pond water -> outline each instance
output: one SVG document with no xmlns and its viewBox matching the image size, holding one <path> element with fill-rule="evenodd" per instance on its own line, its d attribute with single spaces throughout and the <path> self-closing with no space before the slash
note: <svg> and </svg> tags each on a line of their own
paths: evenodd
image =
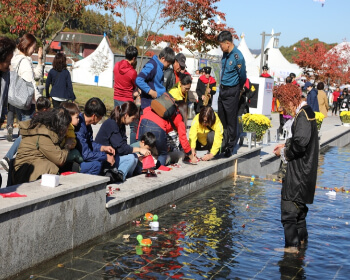
<svg viewBox="0 0 350 280">
<path fill-rule="evenodd" d="M 350 191 L 350 146 L 342 148 L 332 147 L 324 154 L 320 154 L 320 166 L 318 172 L 318 180 L 314 204 L 310 205 L 307 219 L 309 235 L 309 241 L 297 254 L 283 253 L 274 249 L 284 247 L 283 229 L 280 220 L 280 183 L 256 178 L 252 184 L 250 178 L 229 179 L 213 187 L 154 212 L 159 216 L 159 230 L 154 232 L 142 218 L 140 225 L 132 222 L 122 228 L 70 253 L 60 257 L 25 274 L 22 279 L 185 279 L 350 279 L 350 212 L 349 202 L 350 192 L 337 192 L 335 196 L 326 195 L 332 189 L 343 187 Z M 151 247 L 140 247 L 135 237 L 140 233 L 146 238 L 150 238 L 153 243 Z"/>
</svg>

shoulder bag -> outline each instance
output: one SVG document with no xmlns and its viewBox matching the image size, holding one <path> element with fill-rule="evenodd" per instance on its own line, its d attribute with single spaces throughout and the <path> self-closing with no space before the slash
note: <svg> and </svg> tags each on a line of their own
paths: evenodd
<svg viewBox="0 0 350 280">
<path fill-rule="evenodd" d="M 18 72 L 19 66 L 21 62 L 24 58 L 22 58 L 19 62 L 17 66 L 15 71 L 10 71 L 10 81 L 8 95 L 8 103 L 15 107 L 19 109 L 27 110 L 30 109 L 35 90 L 33 85 L 32 82 L 28 82 L 18 75 Z"/>
</svg>

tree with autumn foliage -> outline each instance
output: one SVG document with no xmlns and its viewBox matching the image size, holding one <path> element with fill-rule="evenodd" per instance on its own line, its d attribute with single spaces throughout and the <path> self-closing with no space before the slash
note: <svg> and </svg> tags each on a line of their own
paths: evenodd
<svg viewBox="0 0 350 280">
<path fill-rule="evenodd" d="M 221 30 L 229 30 L 237 40 L 238 38 L 233 28 L 228 28 L 225 24 L 216 22 L 216 16 L 225 21 L 225 14 L 218 11 L 215 4 L 221 0 L 150 0 L 146 1 L 142 0 L 128 0 L 123 8 L 122 15 L 123 22 L 125 27 L 129 27 L 131 21 L 134 34 L 127 34 L 127 38 L 128 44 L 140 46 L 139 52 L 141 57 L 152 54 L 150 50 L 150 40 L 155 46 L 161 42 L 168 42 L 170 46 L 177 52 L 181 51 L 180 45 L 184 44 L 186 48 L 192 51 L 206 52 L 217 45 L 216 37 Z M 191 35 L 184 38 L 178 35 L 177 36 L 160 34 L 163 29 L 170 24 L 178 24 Z"/>
<path fill-rule="evenodd" d="M 319 40 L 320 39 L 314 38 L 316 39 L 311 39 L 307 37 L 304 37 L 304 38 L 300 40 L 292 45 L 288 46 L 281 46 L 279 49 L 285 58 L 291 63 L 293 63 L 292 57 L 297 55 L 297 48 L 298 50 L 301 46 L 301 42 L 303 42 L 308 44 L 311 46 L 318 43 L 322 43 L 325 44 L 325 45 L 328 50 L 337 45 L 336 43 L 328 44 Z"/>
<path fill-rule="evenodd" d="M 347 58 L 342 55 L 345 52 L 350 53 L 347 49 L 349 47 L 338 49 L 334 49 L 330 50 L 324 43 L 317 43 L 312 45 L 305 42 L 301 41 L 300 46 L 297 50 L 297 55 L 293 57 L 293 61 L 303 69 L 303 73 L 308 77 L 314 76 L 316 81 L 326 81 L 327 84 L 334 83 L 345 83 L 348 79 L 348 68 L 349 62 Z"/>
<path fill-rule="evenodd" d="M 139 50 L 139 54 L 141 57 L 141 63 L 138 63 L 138 72 L 142 64 L 142 60 L 144 56 L 153 53 L 149 51 L 151 46 L 150 42 L 150 38 L 161 32 L 171 21 L 171 17 L 161 17 L 161 12 L 164 7 L 166 1 L 162 0 L 129 0 L 124 3 L 121 17 L 124 25 L 126 36 L 126 40 L 128 45 L 138 46 Z M 127 28 L 131 26 L 132 32 Z"/>
<path fill-rule="evenodd" d="M 216 4 L 221 0 L 166 0 L 164 9 L 162 11 L 162 18 L 171 18 L 172 22 L 180 24 L 182 29 L 186 30 L 187 35 L 184 39 L 177 36 L 166 36 L 154 38 L 156 42 L 165 41 L 170 42 L 170 45 L 176 48 L 180 42 L 188 49 L 193 52 L 197 51 L 200 53 L 205 53 L 218 45 L 216 37 L 221 31 L 226 30 L 231 32 L 235 39 L 238 39 L 234 29 L 229 27 L 224 23 L 219 22 L 221 21 L 225 21 L 225 13 L 218 11 Z M 216 20 L 220 17 L 220 21 Z"/>
<path fill-rule="evenodd" d="M 54 38 L 62 31 L 69 21 L 69 20 L 80 17 L 85 6 L 92 5 L 102 8 L 117 16 L 121 16 L 116 10 L 116 8 L 123 4 L 123 0 L 15 0 L 17 1 L 0 0 L 1 12 L 0 18 L 6 17 L 9 24 L 9 32 L 18 34 L 20 36 L 28 32 L 37 35 L 43 47 L 43 61 L 45 64 L 47 50 Z M 57 29 L 50 34 L 48 34 L 47 26 L 50 19 L 53 18 L 59 20 L 61 24 Z M 41 78 L 41 84 L 43 81 Z"/>
</svg>

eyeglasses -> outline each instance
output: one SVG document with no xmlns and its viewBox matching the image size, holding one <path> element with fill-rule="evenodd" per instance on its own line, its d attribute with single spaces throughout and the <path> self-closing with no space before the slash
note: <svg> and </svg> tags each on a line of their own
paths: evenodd
<svg viewBox="0 0 350 280">
<path fill-rule="evenodd" d="M 185 91 L 189 91 L 191 87 L 187 87 L 183 86 L 183 88 Z"/>
</svg>

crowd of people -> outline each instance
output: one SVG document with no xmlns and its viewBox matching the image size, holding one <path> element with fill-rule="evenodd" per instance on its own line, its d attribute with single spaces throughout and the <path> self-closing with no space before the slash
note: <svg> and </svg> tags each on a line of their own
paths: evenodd
<svg viewBox="0 0 350 280">
<path fill-rule="evenodd" d="M 148 61 L 138 74 L 136 70 L 138 51 L 136 47 L 130 45 L 125 52 L 125 58 L 114 65 L 114 107 L 108 119 L 103 122 L 94 139 L 92 125 L 99 123 L 106 114 L 106 107 L 103 101 L 96 97 L 88 99 L 82 113 L 74 102 L 75 96 L 64 53 L 57 53 L 47 77 L 44 97 L 38 88 L 36 81 L 42 74 L 42 49 L 38 47 L 38 65 L 33 67 L 31 56 L 37 48 L 36 39 L 32 34 L 26 34 L 18 40 L 18 44 L 5 37 L 0 37 L 1 103 L 1 125 L 7 117 L 7 140 L 14 143 L 0 163 L 9 173 L 8 185 L 38 180 L 42 174 L 58 174 L 68 171 L 107 176 L 111 182 L 124 182 L 127 178 L 143 173 L 142 162 L 145 157 L 152 156 L 155 162 L 155 169 L 172 163 L 171 152 L 178 152 L 187 163 L 197 164 L 200 160 L 207 161 L 222 153 L 226 158 L 232 155 L 237 139 L 237 123 L 230 120 L 237 119 L 241 92 L 246 80 L 245 61 L 239 50 L 234 46 L 231 32 L 223 31 L 217 38 L 224 54 L 222 62 L 222 77 L 220 83 L 219 112 L 215 113 L 211 106 L 217 82 L 211 74 L 211 67 L 203 67 L 196 89 L 195 115 L 187 138 L 187 114 L 188 94 L 192 84 L 192 76 L 186 70 L 186 57 L 181 53 L 175 54 L 174 50 L 167 47 Z M 12 71 L 16 71 L 22 79 L 33 84 L 34 92 L 31 107 L 24 110 L 17 108 L 7 102 L 10 65 Z M 168 93 L 175 109 L 169 117 L 160 116 L 152 106 L 152 101 L 162 97 L 164 93 Z M 14 113 L 19 123 L 19 136 L 13 140 Z M 207 154 L 200 158 L 197 157 L 197 150 L 206 150 Z M 126 125 L 130 125 L 130 135 L 126 135 Z"/>
<path fill-rule="evenodd" d="M 37 88 L 35 79 L 42 74 L 41 55 L 43 50 L 38 51 L 38 66 L 33 68 L 30 56 L 36 50 L 36 38 L 30 34 L 24 34 L 17 45 L 11 40 L 5 37 L 0 37 L 0 76 L 1 80 L 0 117 L 1 125 L 7 116 L 8 141 L 13 141 L 13 114 L 17 114 L 19 125 L 19 136 L 0 163 L 8 171 L 10 184 L 17 184 L 37 180 L 44 174 L 57 174 L 70 171 L 109 177 L 111 183 L 124 182 L 127 178 L 146 172 L 141 161 L 151 156 L 156 169 L 172 162 L 170 154 L 175 151 L 182 154 L 183 160 L 191 164 L 197 164 L 200 160 L 209 161 L 221 154 L 225 157 L 230 157 L 235 153 L 240 134 L 238 117 L 250 111 L 248 104 L 255 90 L 247 77 L 244 57 L 234 44 L 230 31 L 222 31 L 216 38 L 223 52 L 220 82 L 210 75 L 212 70 L 209 66 L 203 68 L 196 87 L 195 98 L 195 116 L 192 121 L 187 138 L 187 111 L 188 94 L 192 84 L 192 77 L 186 70 L 186 57 L 181 53 L 176 55 L 173 49 L 167 47 L 148 61 L 138 74 L 136 70 L 138 52 L 136 47 L 130 46 L 126 49 L 125 59 L 116 63 L 114 69 L 114 107 L 108 119 L 103 122 L 94 139 L 92 126 L 100 122 L 107 112 L 104 102 L 96 96 L 88 100 L 82 113 L 74 102 L 75 97 L 64 54 L 60 53 L 56 55 L 46 83 L 46 97 L 42 96 Z M 277 145 L 274 152 L 287 166 L 282 182 L 281 220 L 284 227 L 286 247 L 296 248 L 308 238 L 306 227 L 307 204 L 313 201 L 317 173 L 318 155 L 318 137 L 314 112 L 322 112 L 327 117 L 329 106 L 323 83 L 319 82 L 316 88 L 308 81 L 302 89 L 296 84 L 295 74 L 291 73 L 286 82 L 290 89 L 282 94 L 276 90 L 275 98 L 280 115 L 281 129 L 285 126 L 286 120 L 291 119 L 290 134 L 285 144 Z M 30 108 L 25 110 L 16 108 L 7 102 L 9 83 L 9 68 L 11 64 L 20 77 L 34 85 L 35 92 Z M 338 87 L 333 93 L 333 109 L 337 115 L 338 103 L 348 95 L 347 90 L 341 94 Z M 172 113 L 165 117 L 155 110 L 154 103 L 162 98 L 169 96 L 163 109 Z M 217 83 L 219 85 L 218 108 L 217 114 L 211 106 Z M 262 77 L 269 79 L 268 68 L 264 67 Z M 199 159 L 197 153 L 200 149 L 208 152 Z M 126 133 L 126 125 L 130 126 L 130 141 Z"/>
</svg>

